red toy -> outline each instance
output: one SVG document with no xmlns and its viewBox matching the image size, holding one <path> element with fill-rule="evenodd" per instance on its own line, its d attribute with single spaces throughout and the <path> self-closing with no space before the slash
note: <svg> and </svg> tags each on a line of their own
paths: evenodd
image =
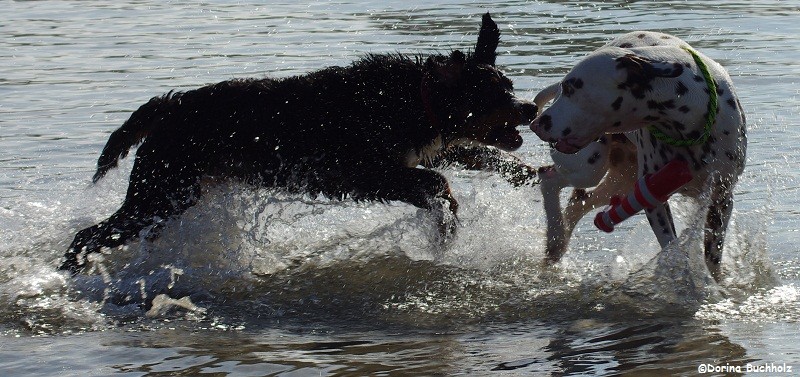
<svg viewBox="0 0 800 377">
<path fill-rule="evenodd" d="M 625 196 L 616 196 L 611 198 L 610 206 L 595 216 L 594 223 L 597 228 L 609 233 L 614 230 L 614 226 L 637 213 L 644 208 L 653 208 L 667 201 L 672 194 L 693 179 L 687 162 L 682 160 L 672 160 L 658 171 L 652 174 L 648 174 L 638 180 L 632 193 Z"/>
</svg>

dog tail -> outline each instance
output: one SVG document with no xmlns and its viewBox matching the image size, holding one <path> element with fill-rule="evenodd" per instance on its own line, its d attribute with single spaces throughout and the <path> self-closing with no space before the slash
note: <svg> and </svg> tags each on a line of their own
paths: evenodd
<svg viewBox="0 0 800 377">
<path fill-rule="evenodd" d="M 175 101 L 172 101 L 181 95 L 178 93 L 170 92 L 163 96 L 153 98 L 133 112 L 130 118 L 119 128 L 112 133 L 102 151 L 97 163 L 97 169 L 92 179 L 94 183 L 98 182 L 111 169 L 117 166 L 119 160 L 127 156 L 129 149 L 138 144 L 147 137 L 167 112 L 163 111 Z"/>
</svg>

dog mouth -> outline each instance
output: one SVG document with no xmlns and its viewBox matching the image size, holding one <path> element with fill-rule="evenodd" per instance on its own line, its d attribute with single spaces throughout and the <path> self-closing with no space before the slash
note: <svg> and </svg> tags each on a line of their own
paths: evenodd
<svg viewBox="0 0 800 377">
<path fill-rule="evenodd" d="M 511 151 L 515 150 L 521 147 L 523 143 L 523 139 L 520 133 L 514 125 L 509 125 L 492 130 L 486 137 L 486 143 L 504 150 Z"/>
<path fill-rule="evenodd" d="M 576 141 L 575 139 L 558 139 L 558 140 L 550 142 L 550 146 L 559 152 L 566 154 L 572 154 L 576 153 L 582 149 L 586 145 Z"/>
</svg>

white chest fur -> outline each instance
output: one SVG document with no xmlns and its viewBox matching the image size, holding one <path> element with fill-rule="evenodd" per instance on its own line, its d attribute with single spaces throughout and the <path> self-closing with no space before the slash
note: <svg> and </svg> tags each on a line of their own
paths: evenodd
<svg viewBox="0 0 800 377">
<path fill-rule="evenodd" d="M 405 165 L 409 167 L 415 167 L 424 161 L 431 162 L 439 153 L 443 148 L 442 136 L 439 136 L 429 144 L 425 146 L 418 151 L 414 149 L 408 151 L 405 158 Z"/>
</svg>

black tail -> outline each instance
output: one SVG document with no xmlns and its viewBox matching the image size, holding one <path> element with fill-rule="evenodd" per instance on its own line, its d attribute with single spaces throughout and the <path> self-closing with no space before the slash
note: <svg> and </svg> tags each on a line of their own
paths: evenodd
<svg viewBox="0 0 800 377">
<path fill-rule="evenodd" d="M 103 150 L 98 160 L 96 173 L 93 177 L 92 181 L 96 183 L 111 169 L 117 166 L 119 159 L 124 158 L 128 153 L 129 149 L 138 144 L 145 139 L 164 116 L 170 112 L 165 109 L 173 100 L 181 94 L 174 94 L 171 92 L 163 96 L 159 97 L 154 97 L 148 102 L 132 113 L 131 117 L 119 128 L 112 133 Z"/>
</svg>

